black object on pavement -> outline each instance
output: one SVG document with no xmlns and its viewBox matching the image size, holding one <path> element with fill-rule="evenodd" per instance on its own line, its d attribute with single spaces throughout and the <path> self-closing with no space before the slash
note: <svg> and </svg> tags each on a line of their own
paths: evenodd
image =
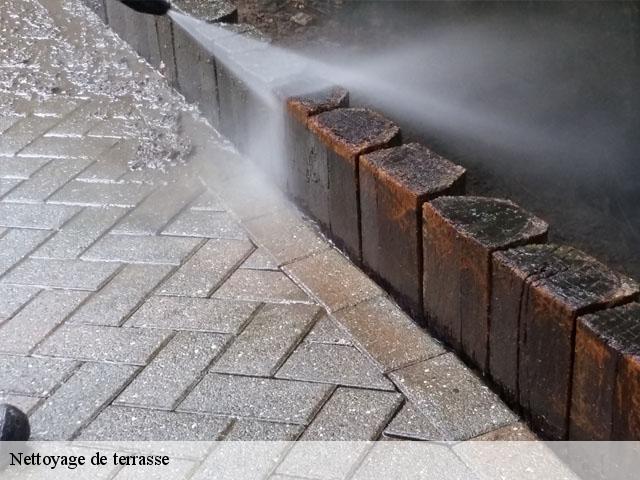
<svg viewBox="0 0 640 480">
<path fill-rule="evenodd" d="M 0 441 L 14 441 L 19 442 L 28 440 L 30 435 L 30 427 L 27 415 L 15 406 L 8 404 L 0 404 Z"/>
</svg>

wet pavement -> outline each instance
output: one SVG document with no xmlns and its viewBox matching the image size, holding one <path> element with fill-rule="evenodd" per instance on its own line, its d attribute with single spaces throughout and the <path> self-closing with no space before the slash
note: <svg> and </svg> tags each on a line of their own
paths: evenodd
<svg viewBox="0 0 640 480">
<path fill-rule="evenodd" d="M 390 437 L 419 439 L 532 438 L 516 417 L 467 367 L 417 326 L 376 285 L 319 235 L 298 211 L 192 109 L 168 85 L 77 0 L 7 0 L 1 21 L 0 104 L 0 398 L 29 411 L 34 439 L 133 440 L 291 440 L 370 440 Z"/>
</svg>

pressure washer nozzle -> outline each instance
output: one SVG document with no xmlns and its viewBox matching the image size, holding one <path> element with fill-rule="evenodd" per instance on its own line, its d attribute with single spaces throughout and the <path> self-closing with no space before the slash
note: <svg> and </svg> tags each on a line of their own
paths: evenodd
<svg viewBox="0 0 640 480">
<path fill-rule="evenodd" d="M 155 15 L 164 15 L 170 10 L 171 6 L 170 2 L 167 0 L 120 0 L 122 3 L 136 11 L 143 13 Z"/>
</svg>

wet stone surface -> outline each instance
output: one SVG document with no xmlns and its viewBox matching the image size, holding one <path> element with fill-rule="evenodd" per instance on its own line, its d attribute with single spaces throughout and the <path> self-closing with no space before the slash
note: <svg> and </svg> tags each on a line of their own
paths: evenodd
<svg viewBox="0 0 640 480">
<path fill-rule="evenodd" d="M 164 62 L 161 78 L 77 0 L 6 0 L 0 26 L 0 222 L 0 398 L 23 407 L 31 414 L 37 438 L 95 440 L 288 440 L 302 437 L 310 424 L 308 438 L 376 439 L 412 390 L 400 394 L 386 373 L 439 354 L 441 347 L 407 318 L 366 275 L 330 246 L 287 200 L 261 177 L 168 86 L 178 79 L 169 19 L 132 15 L 114 1 L 110 16 L 124 23 L 116 28 L 118 34 L 135 34 L 132 43 L 154 66 Z M 373 114 L 356 111 L 350 121 L 337 117 L 332 134 L 353 153 L 389 139 L 386 120 L 373 121 L 374 131 L 362 131 L 356 124 Z M 240 107 L 248 98 L 216 63 L 221 104 L 241 139 L 249 140 Z M 224 53 L 267 48 L 260 35 L 246 26 L 226 27 L 210 31 Z M 346 91 L 334 89 L 296 99 L 297 108 L 310 114 L 346 103 Z M 484 410 L 463 411 L 465 425 L 483 421 Z M 439 405 L 433 415 L 447 421 L 449 412 Z M 104 474 L 119 479 L 129 478 L 126 470 Z M 420 387 L 426 379 L 415 371 L 410 378 Z M 264 465 L 271 466 L 272 452 L 264 450 Z M 157 43 L 145 43 L 157 28 Z M 348 164 L 325 146 L 326 154 Z M 277 76 L 272 66 L 259 72 Z M 357 181 L 356 168 L 350 168 L 351 181 Z M 183 166 L 193 145 L 193 160 Z M 207 478 L 206 468 L 193 478 Z M 442 376 L 452 370 L 443 364 Z M 418 430 L 416 438 L 430 436 Z"/>
</svg>

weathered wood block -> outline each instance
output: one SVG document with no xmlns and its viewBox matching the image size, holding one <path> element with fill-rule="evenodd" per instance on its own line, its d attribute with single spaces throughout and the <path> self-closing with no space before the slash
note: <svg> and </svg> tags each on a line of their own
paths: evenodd
<svg viewBox="0 0 640 480">
<path fill-rule="evenodd" d="M 531 245 L 493 254 L 493 267 L 489 371 L 493 380 L 502 389 L 509 400 L 518 402 L 536 430 L 551 439 L 565 439 L 568 431 L 571 382 L 577 317 L 599 309 L 627 302 L 637 294 L 638 288 L 635 282 L 610 270 L 593 258 L 574 248 L 554 245 Z"/>
<path fill-rule="evenodd" d="M 546 241 L 548 227 L 546 223 L 508 200 L 467 196 L 463 197 L 440 197 L 423 205 L 423 220 L 424 278 L 423 282 L 424 310 L 428 325 L 441 337 L 481 370 L 486 371 L 488 359 L 489 325 L 489 307 L 491 295 L 491 254 L 495 251 L 529 243 Z"/>
<path fill-rule="evenodd" d="M 463 194 L 465 169 L 438 155 L 424 146 L 416 143 L 381 150 L 361 156 L 359 169 L 362 236 L 362 262 L 364 267 L 390 292 L 402 306 L 408 309 L 414 318 L 422 319 L 422 277 L 423 269 L 422 246 L 422 208 L 424 203 L 439 196 Z"/>
<path fill-rule="evenodd" d="M 309 212 L 317 211 L 319 207 L 313 203 L 322 198 L 322 193 L 326 191 L 327 179 L 327 170 L 326 163 L 321 165 L 314 149 L 315 136 L 308 130 L 308 121 L 312 116 L 338 108 L 345 108 L 349 106 L 349 95 L 346 89 L 336 86 L 318 88 L 314 82 L 310 81 L 301 86 L 297 84 L 292 88 L 296 93 L 284 95 L 286 104 L 285 123 L 286 175 L 284 187 L 288 195 L 303 209 Z"/>
<path fill-rule="evenodd" d="M 315 136 L 312 148 L 318 157 L 315 163 L 321 165 L 326 164 L 326 185 L 318 190 L 319 198 L 315 198 L 309 203 L 320 207 L 313 214 L 325 229 L 329 231 L 332 238 L 356 263 L 361 259 L 359 188 L 359 160 L 361 155 L 380 149 L 400 145 L 400 129 L 381 115 L 368 109 L 356 108 L 344 108 L 321 113 L 310 118 L 308 122 L 309 129 Z"/>
<path fill-rule="evenodd" d="M 574 440 L 640 440 L 640 340 L 640 303 L 631 303 L 626 305 L 579 317 L 577 321 L 571 404 L 569 439 Z"/>
</svg>

